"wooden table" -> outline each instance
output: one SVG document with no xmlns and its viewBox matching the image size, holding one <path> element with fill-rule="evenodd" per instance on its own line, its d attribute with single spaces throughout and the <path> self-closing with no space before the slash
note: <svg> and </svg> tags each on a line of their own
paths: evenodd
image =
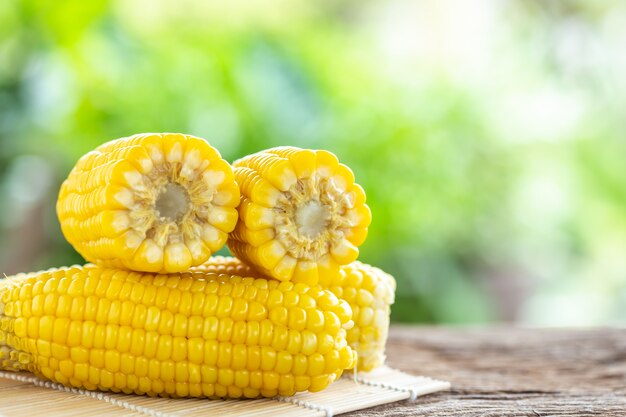
<svg viewBox="0 0 626 417">
<path fill-rule="evenodd" d="M 374 416 L 484 416 L 626 416 L 626 330 L 610 329 L 514 329 L 509 327 L 465 329 L 395 326 L 391 332 L 388 347 L 388 361 L 390 366 L 412 373 L 451 381 L 453 387 L 450 392 L 435 394 L 418 399 L 415 403 L 405 401 L 346 415 Z"/>
</svg>

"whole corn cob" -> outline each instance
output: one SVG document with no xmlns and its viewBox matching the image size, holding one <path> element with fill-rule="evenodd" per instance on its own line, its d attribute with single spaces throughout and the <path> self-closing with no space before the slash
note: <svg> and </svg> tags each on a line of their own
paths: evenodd
<svg viewBox="0 0 626 417">
<path fill-rule="evenodd" d="M 339 274 L 334 276 L 324 275 L 320 276 L 320 286 L 330 291 L 350 304 L 353 314 L 354 327 L 347 331 L 347 340 L 351 347 L 358 352 L 358 363 L 357 370 L 362 371 L 369 371 L 385 363 L 385 346 L 388 334 L 389 324 L 390 307 L 393 303 L 396 285 L 394 278 L 378 268 L 357 261 L 350 264 L 342 266 Z M 225 257 L 217 256 L 211 258 L 207 263 L 194 269 L 205 273 L 234 274 L 244 276 L 261 276 L 257 271 L 233 257 Z"/>
<path fill-rule="evenodd" d="M 372 215 L 365 201 L 365 192 L 355 181 L 352 171 L 346 166 L 339 163 L 335 155 L 327 151 L 301 149 L 293 147 L 277 147 L 247 156 L 234 162 L 235 177 L 240 186 L 242 198 L 239 210 L 240 217 L 236 227 L 229 237 L 228 245 L 233 254 L 251 265 L 264 274 L 280 280 L 290 280 L 315 285 L 320 275 L 327 274 L 336 275 L 340 265 L 355 261 L 359 253 L 358 247 L 365 240 Z"/>
<path fill-rule="evenodd" d="M 207 273 L 190 273 L 166 275 L 142 274 L 87 265 L 14 276 L 2 281 L 0 288 L 0 369 L 26 370 L 68 386 L 88 389 L 163 396 L 194 397 L 249 397 L 291 395 L 298 391 L 319 391 L 355 364 L 355 354 L 345 341 L 345 328 L 352 324 L 350 307 L 329 292 L 294 283 Z"/>
<path fill-rule="evenodd" d="M 231 166 L 221 158 L 220 154 L 204 140 L 192 136 L 179 134 L 140 134 L 106 143 L 81 158 L 62 185 L 57 204 L 57 213 L 65 237 L 84 258 L 102 266 L 150 272 L 180 272 L 204 262 L 225 244 L 228 234 L 235 226 L 238 215 L 236 208 L 240 201 L 239 189 L 234 179 Z"/>
</svg>

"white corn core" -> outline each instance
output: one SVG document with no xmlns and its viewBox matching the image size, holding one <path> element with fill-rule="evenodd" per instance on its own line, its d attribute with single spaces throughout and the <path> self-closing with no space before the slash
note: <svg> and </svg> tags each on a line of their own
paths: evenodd
<svg viewBox="0 0 626 417">
<path fill-rule="evenodd" d="M 304 236 L 311 238 L 315 238 L 327 228 L 331 217 L 330 209 L 319 202 L 320 201 L 312 200 L 295 209 L 295 219 L 299 233 Z"/>
<path fill-rule="evenodd" d="M 170 221 L 179 221 L 189 209 L 189 194 L 185 188 L 178 184 L 172 183 L 167 183 L 155 201 L 155 207 L 159 215 Z"/>
</svg>

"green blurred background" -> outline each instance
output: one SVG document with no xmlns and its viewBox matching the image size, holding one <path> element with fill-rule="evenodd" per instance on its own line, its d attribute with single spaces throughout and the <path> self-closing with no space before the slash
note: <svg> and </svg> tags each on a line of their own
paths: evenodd
<svg viewBox="0 0 626 417">
<path fill-rule="evenodd" d="M 59 185 L 81 154 L 110 139 L 146 131 L 179 131 L 207 138 L 229 161 L 267 147 L 286 144 L 331 150 L 352 169 L 367 192 L 374 218 L 361 259 L 385 268 L 399 280 L 394 321 L 449 323 L 514 322 L 535 325 L 626 324 L 626 3 L 618 1 L 495 1 L 408 0 L 335 2 L 294 0 L 213 2 L 201 0 L 160 2 L 151 0 L 83 1 L 1 0 L 0 5 L 0 271 L 7 274 L 83 262 L 62 237 L 53 207 Z"/>
</svg>

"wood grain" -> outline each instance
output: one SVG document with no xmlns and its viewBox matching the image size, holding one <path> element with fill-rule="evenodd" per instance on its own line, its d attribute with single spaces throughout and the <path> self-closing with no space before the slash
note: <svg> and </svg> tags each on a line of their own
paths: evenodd
<svg viewBox="0 0 626 417">
<path fill-rule="evenodd" d="M 452 381 L 452 390 L 422 398 L 413 404 L 407 401 L 381 406 L 356 413 L 345 414 L 352 416 L 483 416 L 626 416 L 626 330 L 614 329 L 531 329 L 497 328 L 457 329 L 395 326 L 391 331 L 388 346 L 388 361 L 390 366 L 411 373 Z"/>
</svg>

